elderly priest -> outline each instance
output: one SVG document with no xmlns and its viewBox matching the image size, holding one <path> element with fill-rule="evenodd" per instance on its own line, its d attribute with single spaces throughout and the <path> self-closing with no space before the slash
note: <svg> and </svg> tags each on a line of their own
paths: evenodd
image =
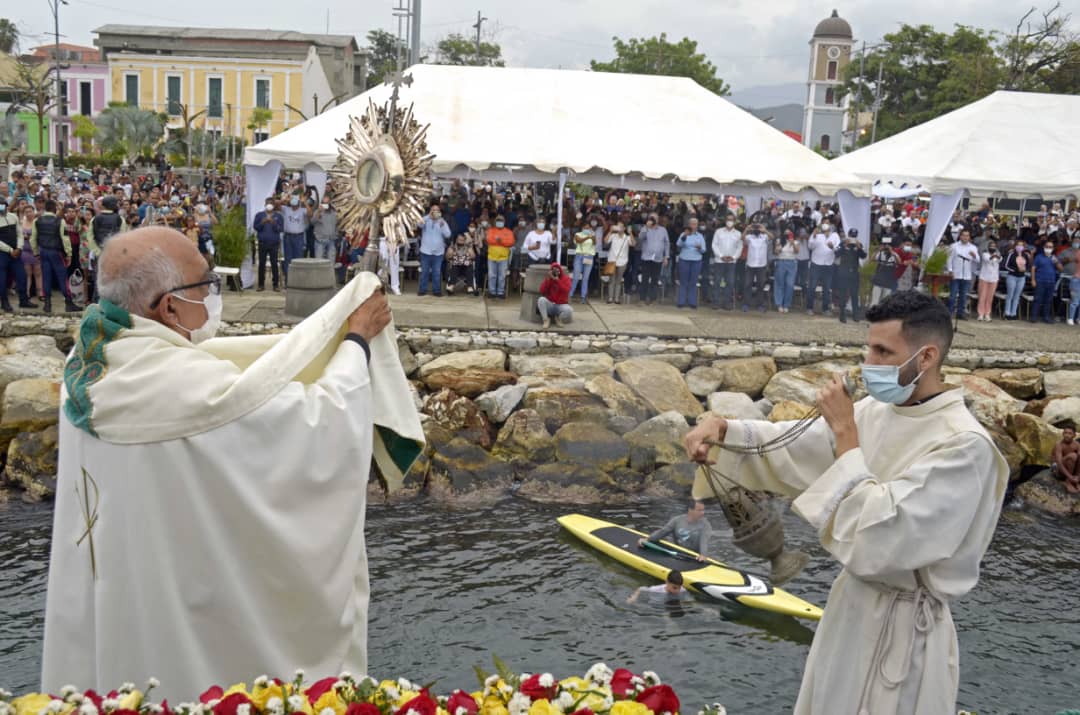
<svg viewBox="0 0 1080 715">
<path fill-rule="evenodd" d="M 365 672 L 368 589 L 364 521 L 371 457 L 392 488 L 422 448 L 423 434 L 397 354 L 389 307 L 374 275 L 364 273 L 286 335 L 212 339 L 221 317 L 220 283 L 190 240 L 170 229 L 154 226 L 113 238 L 101 257 L 98 281 L 101 303 L 87 310 L 66 366 L 61 410 L 59 471 L 46 614 L 42 690 L 57 693 L 67 682 L 106 691 L 123 682 L 160 678 L 163 698 L 189 700 L 210 684 L 245 681 L 262 673 L 283 674 L 302 667 L 313 673 Z"/>
</svg>

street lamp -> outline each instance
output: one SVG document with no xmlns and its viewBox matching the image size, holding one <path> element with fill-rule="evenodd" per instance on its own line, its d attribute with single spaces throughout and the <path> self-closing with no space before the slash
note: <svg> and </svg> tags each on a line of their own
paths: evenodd
<svg viewBox="0 0 1080 715">
<path fill-rule="evenodd" d="M 49 5 L 54 17 L 54 69 L 56 77 L 56 120 L 54 129 L 57 143 L 58 164 L 60 171 L 64 170 L 64 147 L 60 131 L 64 107 L 61 76 L 59 30 L 59 4 L 68 5 L 68 0 L 49 0 Z"/>
</svg>

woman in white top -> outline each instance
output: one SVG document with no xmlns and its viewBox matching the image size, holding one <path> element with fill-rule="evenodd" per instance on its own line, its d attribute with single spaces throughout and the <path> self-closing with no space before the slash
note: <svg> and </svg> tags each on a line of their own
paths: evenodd
<svg viewBox="0 0 1080 715">
<path fill-rule="evenodd" d="M 1000 275 L 999 270 L 1001 257 L 995 244 L 991 241 L 985 251 L 981 254 L 978 275 L 978 302 L 977 306 L 978 320 L 987 322 L 991 320 L 992 303 L 999 281 Z"/>
<path fill-rule="evenodd" d="M 604 243 L 607 248 L 608 260 L 613 261 L 616 267 L 615 272 L 610 278 L 607 303 L 621 302 L 624 288 L 624 276 L 628 263 L 630 250 L 636 245 L 633 236 L 625 231 L 623 224 L 620 222 L 615 224 L 605 238 Z"/>
<path fill-rule="evenodd" d="M 546 222 L 542 216 L 537 220 L 535 229 L 526 235 L 524 246 L 527 257 L 526 266 L 538 263 L 548 264 L 552 261 L 551 248 L 553 240 L 551 231 L 546 230 Z"/>
</svg>

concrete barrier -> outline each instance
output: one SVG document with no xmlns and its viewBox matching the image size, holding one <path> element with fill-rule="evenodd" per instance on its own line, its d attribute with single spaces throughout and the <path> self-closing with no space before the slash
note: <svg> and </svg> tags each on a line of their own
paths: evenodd
<svg viewBox="0 0 1080 715">
<path fill-rule="evenodd" d="M 540 296 L 540 285 L 547 276 L 551 266 L 547 264 L 536 264 L 528 267 L 523 277 L 523 287 L 519 317 L 526 322 L 541 324 L 541 318 L 536 306 L 537 300 Z"/>
<path fill-rule="evenodd" d="M 295 259 L 290 263 L 286 295 L 285 313 L 292 316 L 307 317 L 332 298 L 336 291 L 335 279 L 332 261 L 324 259 Z"/>
</svg>

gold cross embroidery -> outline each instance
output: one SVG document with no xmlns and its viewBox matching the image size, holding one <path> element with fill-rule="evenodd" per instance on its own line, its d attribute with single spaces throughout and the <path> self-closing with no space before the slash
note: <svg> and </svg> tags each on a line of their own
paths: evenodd
<svg viewBox="0 0 1080 715">
<path fill-rule="evenodd" d="M 98 520 L 98 513 L 99 491 L 96 482 L 86 470 L 82 467 L 83 485 L 82 493 L 77 484 L 75 488 L 76 494 L 82 505 L 84 520 L 86 528 L 82 535 L 76 540 L 76 547 L 80 546 L 85 539 L 88 543 L 91 568 L 94 581 L 97 577 L 96 570 L 96 557 L 92 531 Z M 90 490 L 93 489 L 93 499 L 92 504 Z"/>
</svg>

